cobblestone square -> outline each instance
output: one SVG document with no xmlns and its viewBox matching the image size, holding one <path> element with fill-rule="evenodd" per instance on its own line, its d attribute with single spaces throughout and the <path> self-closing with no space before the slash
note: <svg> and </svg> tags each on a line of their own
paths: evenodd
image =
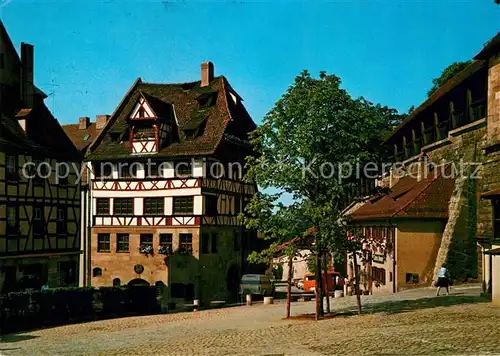
<svg viewBox="0 0 500 356">
<path fill-rule="evenodd" d="M 355 305 L 355 297 L 332 299 L 332 310 L 337 313 L 336 317 L 318 322 L 300 319 L 283 320 L 285 309 L 284 300 L 272 305 L 243 306 L 186 313 L 125 318 L 72 325 L 5 336 L 0 346 L 0 354 L 5 355 L 220 355 L 391 355 L 415 355 L 500 354 L 500 330 L 498 326 L 500 310 L 479 296 L 479 287 L 463 286 L 453 289 L 450 296 L 435 297 L 435 291 L 429 288 L 407 291 L 396 294 L 363 297 L 364 315 L 352 315 Z M 292 311 L 295 316 L 314 312 L 314 301 L 292 303 Z"/>
</svg>

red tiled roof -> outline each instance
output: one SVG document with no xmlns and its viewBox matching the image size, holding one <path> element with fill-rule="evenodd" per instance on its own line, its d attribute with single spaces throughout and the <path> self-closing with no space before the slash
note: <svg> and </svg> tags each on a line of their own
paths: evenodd
<svg viewBox="0 0 500 356">
<path fill-rule="evenodd" d="M 223 75 L 213 79 L 207 87 L 200 87 L 200 81 L 180 84 L 163 84 L 143 83 L 139 78 L 134 84 L 113 114 L 105 128 L 103 133 L 90 148 L 89 159 L 112 159 L 130 157 L 131 152 L 128 131 L 128 118 L 140 95 L 144 95 L 153 107 L 153 111 L 159 110 L 168 114 L 173 113 L 175 126 L 176 141 L 160 149 L 156 156 L 162 157 L 204 155 L 213 154 L 222 142 L 230 140 L 233 136 L 243 141 L 248 142 L 248 132 L 253 131 L 256 126 L 239 99 L 235 104 L 231 97 L 231 93 L 238 97 Z M 200 134 L 192 139 L 185 139 L 183 130 L 190 130 L 194 128 L 199 128 Z M 119 133 L 121 139 L 117 142 L 110 139 L 105 133 L 109 132 Z"/>
<path fill-rule="evenodd" d="M 84 153 L 89 146 L 95 139 L 97 136 L 96 123 L 92 123 L 85 129 L 80 129 L 79 124 L 73 124 L 61 125 L 64 131 L 69 138 L 80 152 Z"/>
<path fill-rule="evenodd" d="M 351 216 L 354 221 L 377 219 L 404 218 L 435 218 L 444 219 L 448 217 L 448 206 L 454 185 L 454 179 L 444 177 L 440 175 L 435 175 L 431 173 L 428 177 L 419 181 L 409 176 L 402 177 L 399 182 L 392 187 L 390 193 L 381 197 L 370 200 L 354 212 Z"/>
</svg>

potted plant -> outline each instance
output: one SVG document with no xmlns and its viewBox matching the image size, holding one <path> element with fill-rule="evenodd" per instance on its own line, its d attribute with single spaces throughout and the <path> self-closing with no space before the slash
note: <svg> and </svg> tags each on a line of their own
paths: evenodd
<svg viewBox="0 0 500 356">
<path fill-rule="evenodd" d="M 153 248 L 154 247 L 150 245 L 146 245 L 144 244 L 140 246 L 139 249 L 140 252 L 146 255 L 153 255 L 154 251 Z"/>
<path fill-rule="evenodd" d="M 160 254 L 167 255 L 167 256 L 172 254 L 172 246 L 170 245 L 160 245 L 158 251 Z"/>
</svg>

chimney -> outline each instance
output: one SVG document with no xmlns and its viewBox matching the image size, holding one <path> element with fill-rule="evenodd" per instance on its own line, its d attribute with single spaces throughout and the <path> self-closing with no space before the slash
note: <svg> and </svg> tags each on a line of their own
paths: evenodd
<svg viewBox="0 0 500 356">
<path fill-rule="evenodd" d="M 208 86 L 213 79 L 214 77 L 214 66 L 212 62 L 202 62 L 201 67 L 201 87 L 205 87 Z"/>
<path fill-rule="evenodd" d="M 85 130 L 89 127 L 90 123 L 90 118 L 88 117 L 80 117 L 79 120 L 79 129 L 81 130 Z"/>
<path fill-rule="evenodd" d="M 96 130 L 102 130 L 105 126 L 110 117 L 110 115 L 97 115 L 96 118 Z"/>
<path fill-rule="evenodd" d="M 23 104 L 25 108 L 33 108 L 34 98 L 34 46 L 23 42 L 21 44 L 21 88 Z"/>
</svg>

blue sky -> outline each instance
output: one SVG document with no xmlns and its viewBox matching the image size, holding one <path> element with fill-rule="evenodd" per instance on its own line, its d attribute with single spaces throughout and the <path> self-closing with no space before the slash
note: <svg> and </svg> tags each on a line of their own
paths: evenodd
<svg viewBox="0 0 500 356">
<path fill-rule="evenodd" d="M 35 44 L 35 79 L 39 87 L 51 96 L 46 102 L 61 123 L 77 122 L 77 117 L 111 113 L 137 76 L 151 82 L 183 82 L 200 79 L 200 62 L 208 60 L 214 61 L 216 74 L 224 74 L 243 98 L 247 108 L 258 123 L 301 70 L 306 69 L 315 74 L 322 70 L 341 76 L 345 88 L 352 94 L 405 111 L 412 105 L 417 105 L 424 99 L 434 77 L 438 76 L 442 69 L 453 61 L 469 59 L 480 50 L 483 44 L 500 30 L 500 7 L 491 0 L 449 1 L 373 1 L 313 2 L 309 4 L 282 1 L 272 2 L 229 1 L 225 2 L 165 1 L 46 1 L 0 0 L 0 15 L 17 49 L 21 41 Z"/>
</svg>

